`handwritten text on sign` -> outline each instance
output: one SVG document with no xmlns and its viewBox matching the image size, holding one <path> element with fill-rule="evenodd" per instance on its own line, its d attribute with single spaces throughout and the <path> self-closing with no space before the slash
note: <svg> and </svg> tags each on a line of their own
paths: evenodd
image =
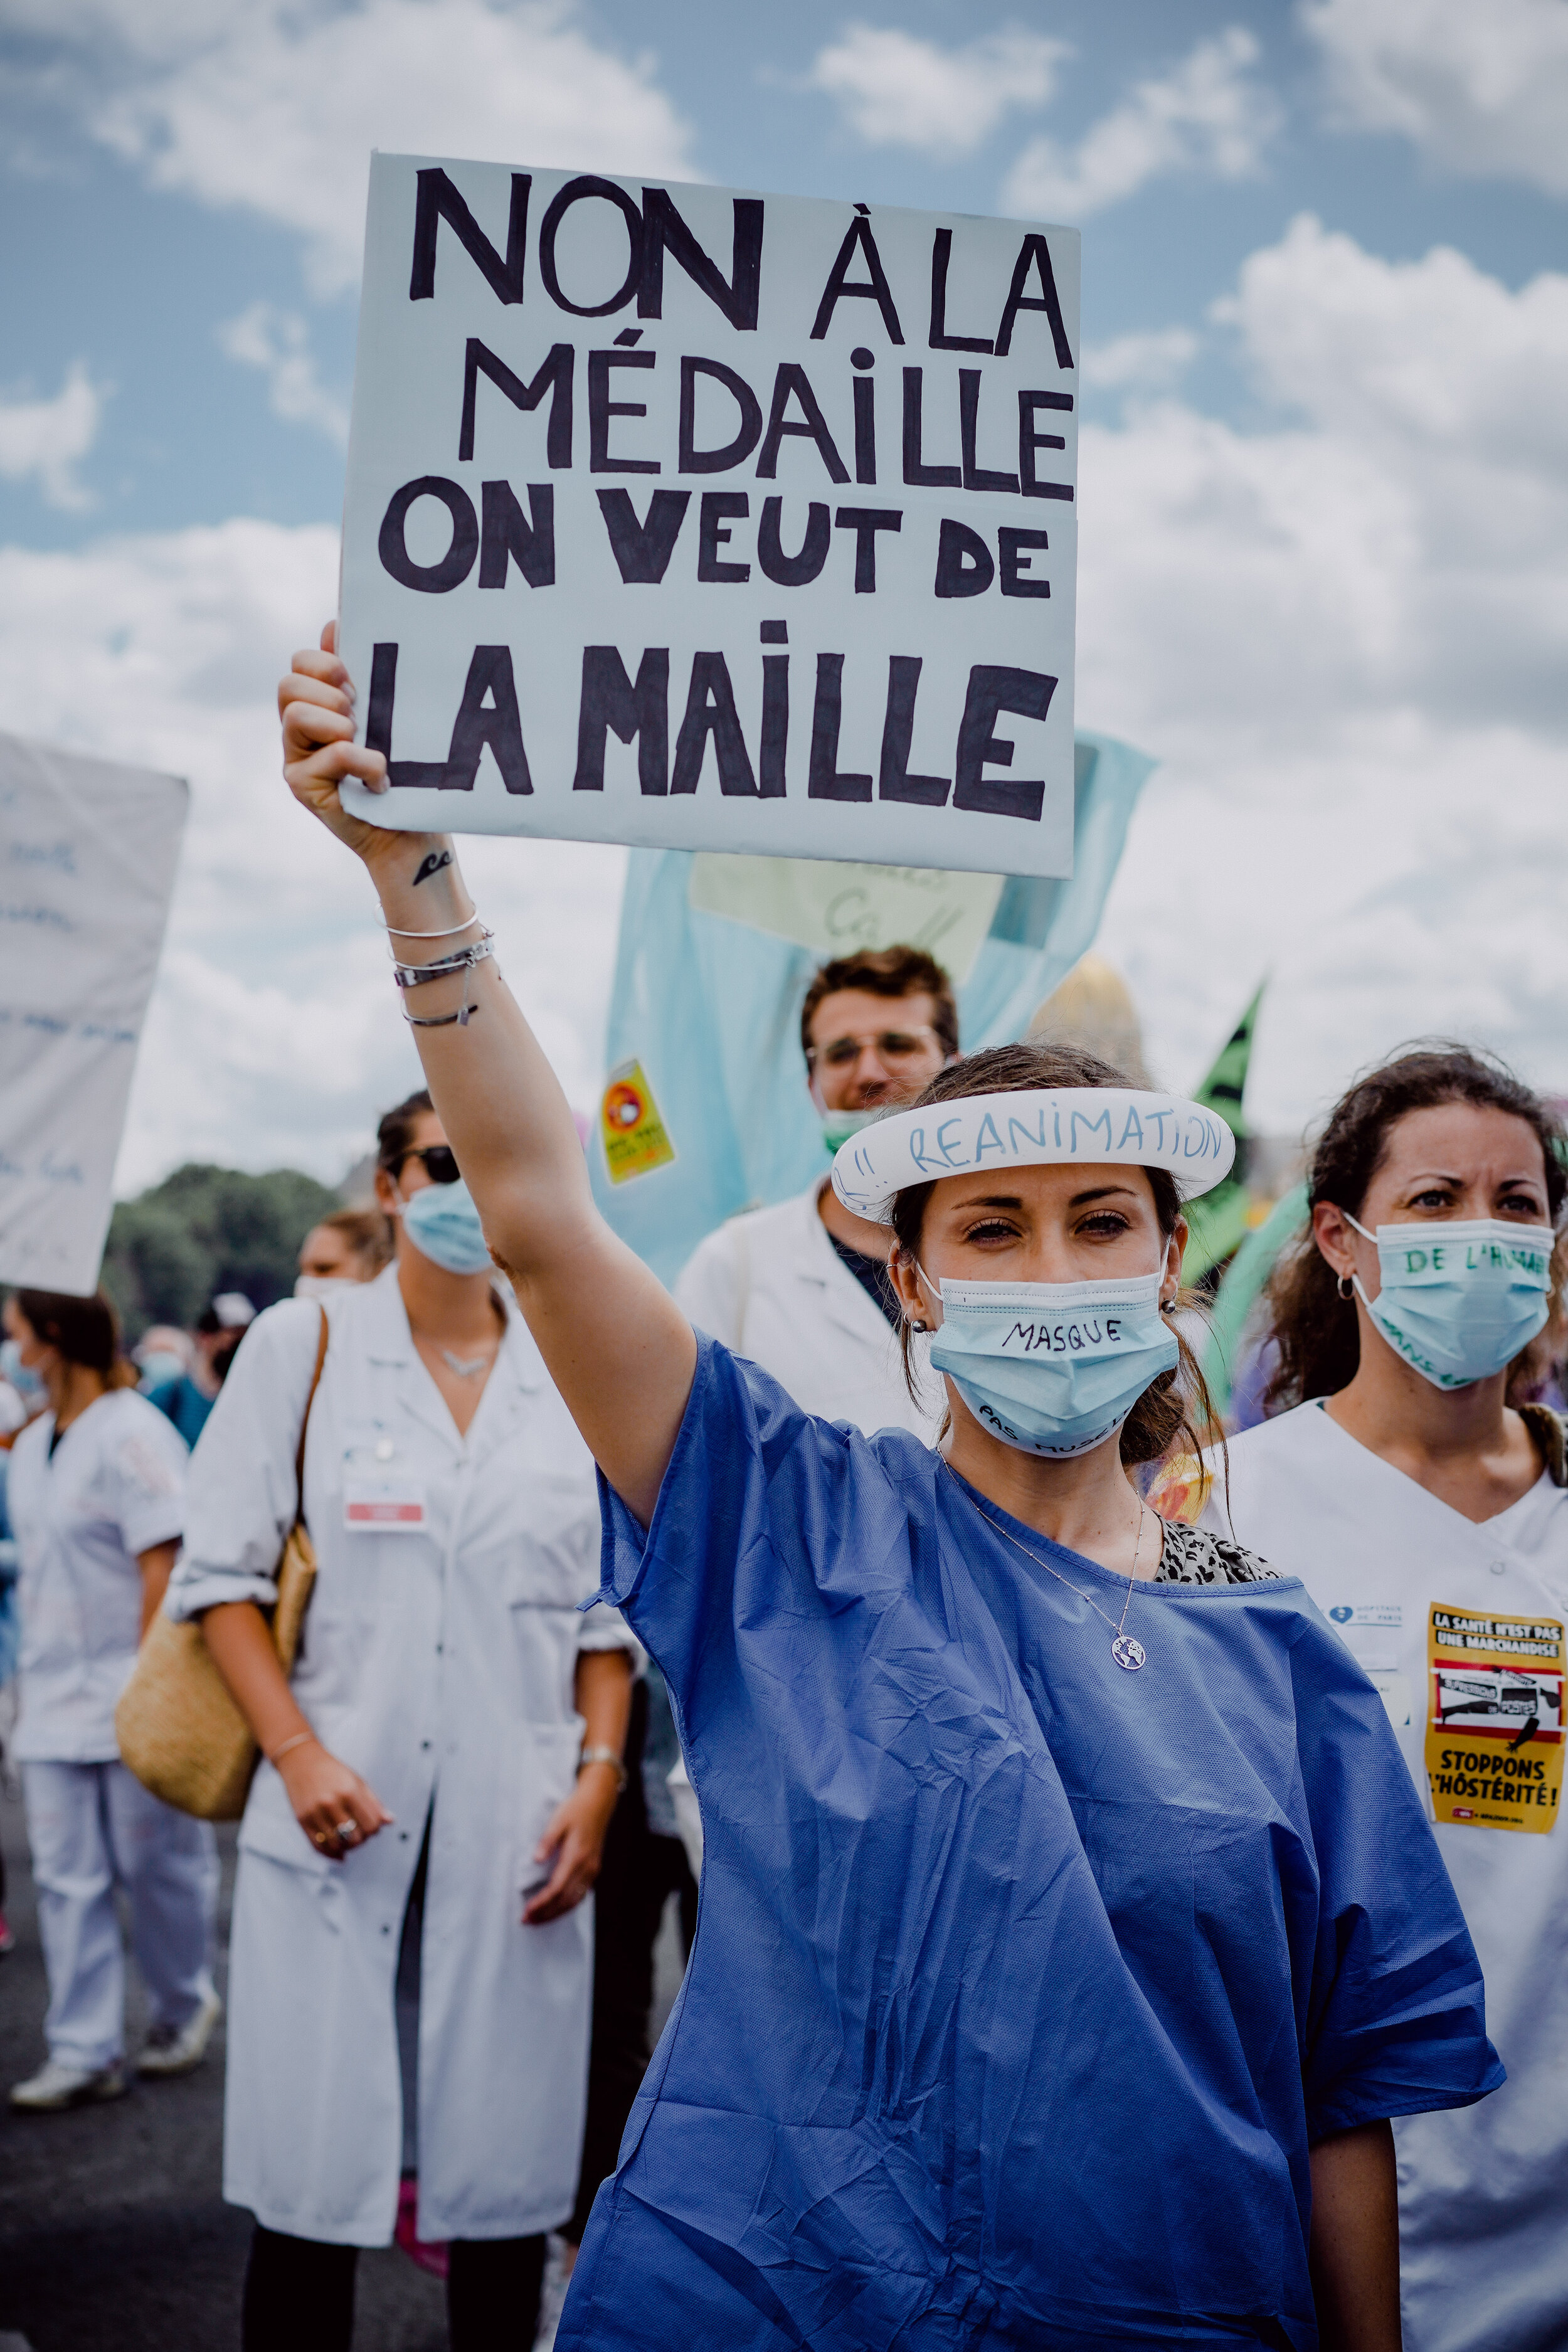
<svg viewBox="0 0 1568 2352">
<path fill-rule="evenodd" d="M 379 823 L 1041 875 L 1071 871 L 1079 241 L 1071 230 L 497 166 L 379 156 L 374 161 L 345 520 L 342 639 L 369 742 L 389 754 L 394 791 L 383 799 L 346 787 L 345 802 Z"/>
</svg>

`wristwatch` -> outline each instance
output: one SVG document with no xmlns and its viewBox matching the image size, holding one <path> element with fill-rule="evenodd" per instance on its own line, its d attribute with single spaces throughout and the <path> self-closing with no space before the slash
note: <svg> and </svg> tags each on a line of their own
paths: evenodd
<svg viewBox="0 0 1568 2352">
<path fill-rule="evenodd" d="M 629 1777 L 621 1757 L 612 1748 L 606 1746 L 584 1746 L 580 1752 L 577 1769 L 579 1772 L 585 1765 L 605 1764 L 611 1766 L 616 1773 L 618 1792 L 624 1790 L 627 1785 Z"/>
</svg>

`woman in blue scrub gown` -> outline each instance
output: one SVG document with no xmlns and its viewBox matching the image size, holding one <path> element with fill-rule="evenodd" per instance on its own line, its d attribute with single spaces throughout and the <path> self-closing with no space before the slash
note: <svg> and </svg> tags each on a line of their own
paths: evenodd
<svg viewBox="0 0 1568 2352">
<path fill-rule="evenodd" d="M 817 2352 L 1262 2345 L 1398 2352 L 1392 2115 L 1469 2104 L 1499 2083 L 1473 1949 L 1376 1695 L 1302 1593 L 1234 1546 L 1155 1519 L 1126 1473 L 1175 1440 L 1184 1410 L 1169 1331 L 1185 1232 L 1179 1194 L 1218 1179 L 1221 1129 L 1083 1056 L 1006 1047 L 948 1069 L 916 1107 L 864 1131 L 835 1168 L 843 1198 L 893 1223 L 890 1269 L 910 1325 L 931 1329 L 950 1405 L 941 1445 L 813 1420 L 760 1370 L 692 1331 L 659 1284 L 596 1216 L 570 1110 L 494 964 L 445 838 L 374 829 L 342 810 L 339 778 L 382 782 L 384 761 L 353 744 L 349 684 L 326 639 L 282 684 L 286 772 L 297 795 L 366 861 L 401 960 L 442 968 L 406 992 L 431 1089 L 497 1255 L 603 1475 L 604 1582 L 661 1665 L 702 1808 L 707 1847 L 698 1934 L 686 1981 L 586 2233 L 558 2338 L 562 2352 Z"/>
</svg>

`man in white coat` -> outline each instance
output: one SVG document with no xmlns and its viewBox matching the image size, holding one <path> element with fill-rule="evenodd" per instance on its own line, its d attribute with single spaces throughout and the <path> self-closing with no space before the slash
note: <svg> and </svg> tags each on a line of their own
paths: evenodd
<svg viewBox="0 0 1568 2352">
<path fill-rule="evenodd" d="M 910 1102 L 959 1051 L 958 1012 L 948 975 L 927 952 L 906 945 L 837 958 L 817 971 L 802 1003 L 801 1035 L 807 1083 L 823 1124 L 825 1160 L 822 1178 L 792 1200 L 732 1218 L 700 1243 L 675 1285 L 676 1300 L 696 1326 L 771 1372 L 804 1409 L 828 1419 L 848 1420 L 868 1433 L 892 1425 L 930 1436 L 934 1424 L 907 1393 L 897 1339 L 898 1312 L 886 1279 L 887 1231 L 846 1211 L 827 1181 L 832 1153 L 877 1111 Z"/>
</svg>

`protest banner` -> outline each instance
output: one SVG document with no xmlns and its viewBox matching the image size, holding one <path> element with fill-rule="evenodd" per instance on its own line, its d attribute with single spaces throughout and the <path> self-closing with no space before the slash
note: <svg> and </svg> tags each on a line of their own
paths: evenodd
<svg viewBox="0 0 1568 2352">
<path fill-rule="evenodd" d="M 345 784 L 344 805 L 382 825 L 611 840 L 647 846 L 1048 877 L 1071 874 L 1079 240 L 1075 231 L 990 219 L 487 164 L 377 154 L 373 163 L 344 522 L 340 646 L 358 687 L 362 739 L 390 759 L 388 795 Z"/>
<path fill-rule="evenodd" d="M 111 1185 L 142 1026 L 159 958 L 187 808 L 188 786 L 178 778 L 0 735 L 0 1281 L 84 1296 L 95 1289 L 111 1210 Z"/>
</svg>

